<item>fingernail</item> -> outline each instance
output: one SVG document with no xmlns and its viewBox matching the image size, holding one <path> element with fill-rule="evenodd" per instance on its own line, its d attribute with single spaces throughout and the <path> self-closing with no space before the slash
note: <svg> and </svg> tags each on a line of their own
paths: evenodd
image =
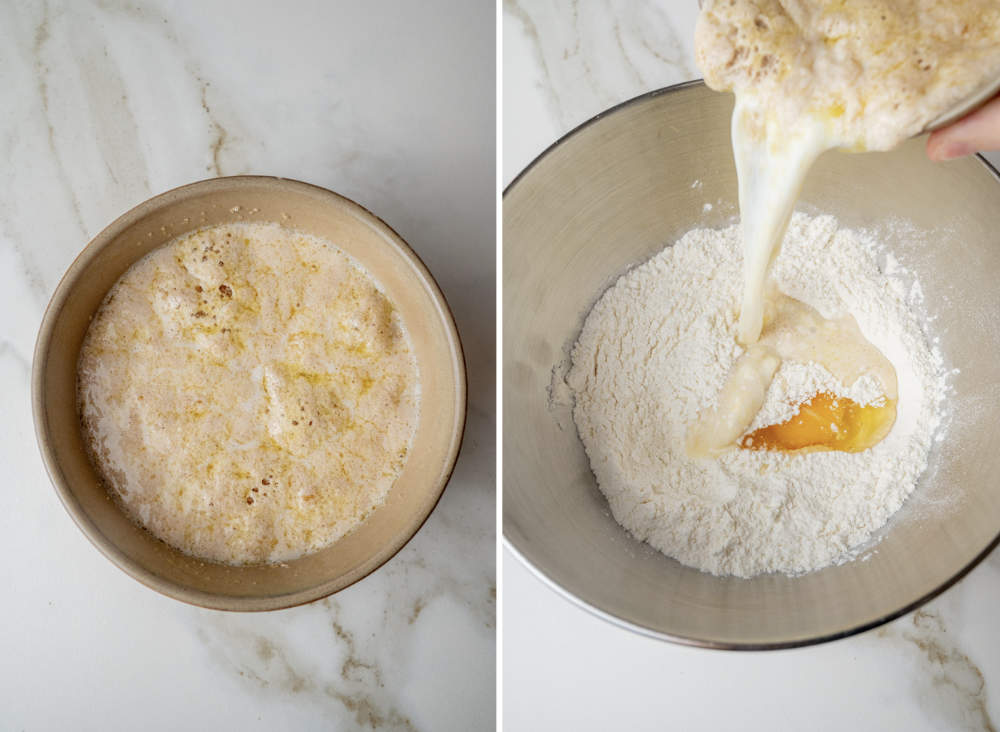
<svg viewBox="0 0 1000 732">
<path fill-rule="evenodd" d="M 932 154 L 933 158 L 938 161 L 945 161 L 954 159 L 968 155 L 975 151 L 968 144 L 960 142 L 954 142 L 937 147 Z"/>
</svg>

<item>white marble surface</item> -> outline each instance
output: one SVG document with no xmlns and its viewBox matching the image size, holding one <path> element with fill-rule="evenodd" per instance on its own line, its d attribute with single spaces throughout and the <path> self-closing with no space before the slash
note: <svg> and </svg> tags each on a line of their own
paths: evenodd
<svg viewBox="0 0 1000 732">
<path fill-rule="evenodd" d="M 490 0 L 413 2 L 150 2 L 68 1 L 0 3 L 0 147 L 4 163 L 0 215 L 0 458 L 7 476 L 0 535 L 6 558 L 0 573 L 5 592 L 0 613 L 0 730 L 346 729 L 483 730 L 493 728 L 495 664 L 494 240 L 495 236 L 495 6 Z M 117 570 L 86 541 L 58 502 L 37 454 L 29 409 L 29 370 L 35 333 L 48 297 L 67 266 L 89 239 L 115 217 L 151 195 L 201 178 L 242 173 L 274 174 L 306 180 L 341 192 L 375 211 L 399 231 L 432 269 L 455 311 L 468 359 L 471 398 L 465 443 L 454 477 L 430 520 L 397 556 L 372 576 L 327 600 L 284 612 L 244 615 L 201 610 L 157 595 Z"/>
<path fill-rule="evenodd" d="M 1000 720 L 1000 557 L 997 551 L 953 589 L 921 609 L 873 632 L 817 647 L 768 653 L 731 653 L 685 648 L 633 635 L 594 617 L 566 602 L 529 573 L 511 553 L 503 552 L 503 711 L 506 730 L 662 730 L 997 730 Z M 604 0 L 584 3 L 571 0 L 505 0 L 503 4 L 503 180 L 508 183 L 530 160 L 566 131 L 607 107 L 647 91 L 699 76 L 691 54 L 696 0 Z"/>
</svg>

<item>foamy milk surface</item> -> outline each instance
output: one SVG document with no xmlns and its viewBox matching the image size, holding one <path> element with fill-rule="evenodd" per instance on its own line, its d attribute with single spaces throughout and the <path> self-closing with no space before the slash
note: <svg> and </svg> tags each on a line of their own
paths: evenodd
<svg viewBox="0 0 1000 732">
<path fill-rule="evenodd" d="M 128 514 L 157 537 L 187 553 L 210 560 L 237 564 L 290 559 L 325 547 L 360 524 L 382 502 L 403 468 L 418 420 L 419 386 L 417 366 L 400 316 L 372 278 L 358 263 L 328 242 L 273 224 L 220 225 L 185 235 L 156 250 L 130 268 L 110 292 L 93 320 L 81 350 L 78 391 L 81 418 L 93 461 Z"/>
</svg>

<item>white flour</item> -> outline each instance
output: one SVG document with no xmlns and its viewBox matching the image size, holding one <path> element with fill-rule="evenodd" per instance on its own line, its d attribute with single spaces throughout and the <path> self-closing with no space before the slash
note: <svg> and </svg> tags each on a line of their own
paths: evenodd
<svg viewBox="0 0 1000 732">
<path fill-rule="evenodd" d="M 575 395 L 574 418 L 595 474 L 616 519 L 638 538 L 683 563 L 714 574 L 747 577 L 766 572 L 801 573 L 851 559 L 901 505 L 924 471 L 946 386 L 940 355 L 932 350 L 912 303 L 918 289 L 907 290 L 898 275 L 879 271 L 877 243 L 854 232 L 838 229 L 833 217 L 794 215 L 772 275 L 782 291 L 815 307 L 826 318 L 852 313 L 866 338 L 883 352 L 896 368 L 899 390 L 896 422 L 890 434 L 875 447 L 860 453 L 826 452 L 795 454 L 735 449 L 714 460 L 689 458 L 684 446 L 688 427 L 714 402 L 734 361 L 743 351 L 735 339 L 742 272 L 739 228 L 690 231 L 676 244 L 620 278 L 593 306 L 574 349 L 568 382 Z M 838 384 L 816 364 L 783 364 L 751 429 L 787 419 L 803 396 L 826 390 L 868 403 L 879 398 L 878 384 L 862 378 L 855 384 Z"/>
</svg>

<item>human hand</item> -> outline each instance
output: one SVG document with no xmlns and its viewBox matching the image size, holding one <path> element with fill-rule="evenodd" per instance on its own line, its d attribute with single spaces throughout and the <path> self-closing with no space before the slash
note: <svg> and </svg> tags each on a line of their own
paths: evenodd
<svg viewBox="0 0 1000 732">
<path fill-rule="evenodd" d="M 929 158 L 935 161 L 943 161 L 968 155 L 978 151 L 991 151 L 1000 150 L 1000 97 L 996 97 L 982 107 L 954 123 L 932 133 L 927 140 L 926 151 Z"/>
</svg>

